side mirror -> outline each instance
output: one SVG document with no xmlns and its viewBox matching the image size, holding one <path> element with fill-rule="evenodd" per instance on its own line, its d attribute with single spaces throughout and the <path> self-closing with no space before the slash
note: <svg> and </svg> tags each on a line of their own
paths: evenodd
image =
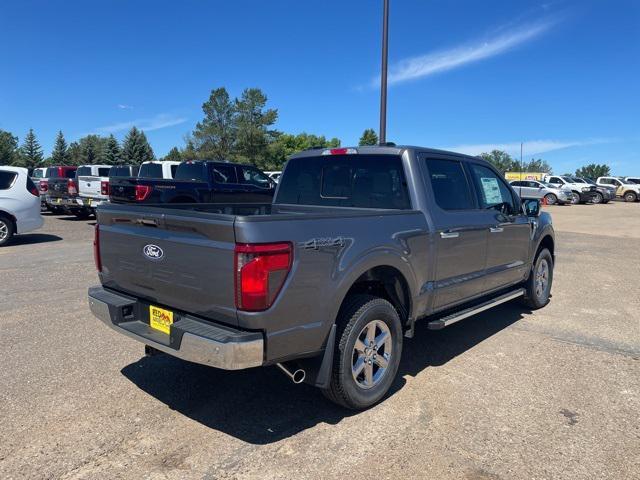
<svg viewBox="0 0 640 480">
<path fill-rule="evenodd" d="M 540 200 L 536 199 L 527 199 L 522 201 L 523 205 L 525 214 L 529 217 L 539 217 L 541 209 L 541 204 Z"/>
</svg>

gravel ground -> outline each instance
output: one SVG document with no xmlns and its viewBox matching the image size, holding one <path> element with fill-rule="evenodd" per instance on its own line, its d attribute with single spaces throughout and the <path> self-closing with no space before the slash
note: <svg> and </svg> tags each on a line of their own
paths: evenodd
<svg viewBox="0 0 640 480">
<path fill-rule="evenodd" d="M 416 338 L 406 342 L 401 370 L 391 395 L 378 406 L 361 413 L 345 411 L 328 402 L 312 387 L 294 385 L 275 368 L 226 372 L 186 363 L 167 356 L 144 358 L 142 345 L 108 329 L 88 312 L 85 289 L 97 282 L 91 248 L 93 222 L 49 215 L 41 232 L 17 238 L 15 244 L 0 250 L 0 404 L 0 479 L 207 478 L 302 478 L 573 479 L 640 479 L 640 251 L 640 204 L 613 203 L 609 205 L 550 207 L 557 231 L 557 266 L 551 304 L 533 314 L 514 304 L 507 304 L 434 333 L 418 323 Z"/>
</svg>

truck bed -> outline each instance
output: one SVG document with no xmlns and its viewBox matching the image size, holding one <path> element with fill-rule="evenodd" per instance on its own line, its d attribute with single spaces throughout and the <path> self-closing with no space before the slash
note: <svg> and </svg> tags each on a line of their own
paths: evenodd
<svg viewBox="0 0 640 480">
<path fill-rule="evenodd" d="M 112 204 L 98 208 L 102 267 L 101 279 L 104 287 L 139 299 L 151 305 L 168 308 L 180 315 L 193 314 L 203 319 L 249 330 L 264 330 L 270 345 L 269 356 L 275 358 L 289 350 L 285 344 L 295 337 L 301 347 L 311 352 L 319 349 L 329 327 L 325 319 L 334 316 L 335 299 L 330 297 L 341 294 L 340 285 L 366 265 L 367 254 L 386 248 L 395 257 L 406 256 L 405 260 L 395 262 L 410 270 L 409 257 L 426 257 L 428 229 L 424 215 L 419 211 L 261 204 L 164 204 L 156 206 L 123 204 Z M 235 249 L 237 244 L 261 244 L 287 241 L 293 248 L 293 266 L 272 307 L 258 314 L 235 309 Z M 145 258 L 144 250 L 149 244 L 162 249 L 162 260 Z M 310 311 L 307 300 L 327 295 Z M 326 285 L 326 289 L 318 291 L 318 285 Z M 407 276 L 414 277 L 413 271 L 406 271 Z M 357 243 L 358 248 L 349 248 Z"/>
</svg>

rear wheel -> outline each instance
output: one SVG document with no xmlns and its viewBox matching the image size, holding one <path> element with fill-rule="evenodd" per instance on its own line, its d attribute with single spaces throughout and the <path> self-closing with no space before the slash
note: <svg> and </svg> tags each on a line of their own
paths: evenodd
<svg viewBox="0 0 640 480">
<path fill-rule="evenodd" d="M 82 209 L 78 210 L 75 210 L 72 212 L 78 219 L 85 220 L 89 218 L 91 214 L 92 213 L 88 210 Z"/>
<path fill-rule="evenodd" d="M 0 215 L 0 247 L 7 245 L 12 239 L 15 232 L 15 227 L 12 220 L 7 217 L 3 215 Z"/>
<path fill-rule="evenodd" d="M 634 202 L 637 200 L 637 196 L 635 192 L 629 191 L 624 194 L 624 198 L 626 202 Z"/>
<path fill-rule="evenodd" d="M 532 309 L 538 309 L 544 307 L 549 301 L 550 294 L 553 280 L 553 258 L 549 250 L 545 248 L 540 251 L 537 257 L 528 280 L 525 285 L 526 290 L 524 300 L 525 305 Z"/>
<path fill-rule="evenodd" d="M 351 409 L 365 409 L 380 401 L 388 391 L 394 381 L 398 368 L 402 351 L 402 326 L 397 311 L 389 302 L 381 298 L 368 295 L 356 295 L 347 300 L 346 306 L 342 308 L 338 319 L 337 342 L 331 379 L 329 388 L 323 391 L 324 395 L 335 403 Z"/>
<path fill-rule="evenodd" d="M 548 193 L 544 198 L 546 202 L 547 205 L 554 205 L 557 203 L 557 199 L 558 200 L 556 195 L 552 193 Z"/>
</svg>

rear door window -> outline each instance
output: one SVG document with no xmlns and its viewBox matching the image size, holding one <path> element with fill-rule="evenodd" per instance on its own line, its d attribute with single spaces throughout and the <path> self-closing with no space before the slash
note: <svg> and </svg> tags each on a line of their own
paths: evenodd
<svg viewBox="0 0 640 480">
<path fill-rule="evenodd" d="M 141 165 L 138 176 L 140 178 L 163 178 L 162 169 L 162 165 L 158 163 L 150 163 Z"/>
<path fill-rule="evenodd" d="M 13 186 L 18 175 L 16 172 L 4 171 L 0 171 L 0 190 L 8 190 Z"/>
<path fill-rule="evenodd" d="M 170 166 L 171 178 L 175 178 L 178 166 L 179 165 L 172 165 Z"/>
<path fill-rule="evenodd" d="M 289 160 L 286 169 L 281 178 L 277 196 L 274 203 L 388 209 L 410 209 L 411 207 L 401 159 L 399 155 L 361 155 L 338 155 L 296 158 Z"/>
<path fill-rule="evenodd" d="M 215 183 L 220 184 L 237 184 L 236 171 L 235 166 L 229 165 L 211 165 L 212 173 Z"/>
<path fill-rule="evenodd" d="M 465 210 L 475 208 L 471 192 L 470 186 L 461 162 L 456 160 L 434 159 L 428 159 L 426 160 L 431 186 L 434 194 L 434 198 L 437 205 L 444 210 Z"/>
</svg>

